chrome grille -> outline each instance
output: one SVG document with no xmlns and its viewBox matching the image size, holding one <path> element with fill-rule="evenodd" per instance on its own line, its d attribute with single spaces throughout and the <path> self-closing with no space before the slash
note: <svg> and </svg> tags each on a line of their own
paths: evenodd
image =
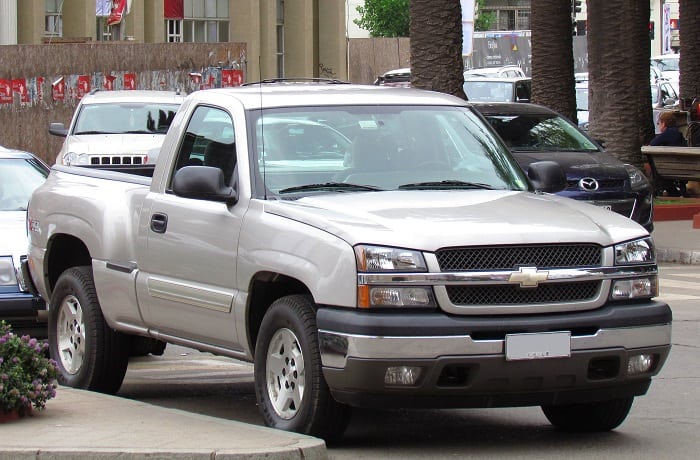
<svg viewBox="0 0 700 460">
<path fill-rule="evenodd" d="M 568 302 L 587 301 L 594 299 L 598 294 L 601 281 L 588 281 L 586 282 L 574 282 L 541 284 L 536 288 L 520 288 L 519 286 L 507 285 L 471 286 L 446 286 L 448 296 L 451 302 L 456 305 L 504 305 L 527 304 L 538 304 Z"/>
<path fill-rule="evenodd" d="M 576 244 L 572 245 L 507 246 L 460 248 L 449 248 L 437 250 L 436 255 L 441 271 L 492 270 L 512 270 L 522 266 L 534 266 L 541 269 L 548 268 L 567 268 L 599 266 L 602 260 L 602 247 L 592 244 Z"/>
</svg>

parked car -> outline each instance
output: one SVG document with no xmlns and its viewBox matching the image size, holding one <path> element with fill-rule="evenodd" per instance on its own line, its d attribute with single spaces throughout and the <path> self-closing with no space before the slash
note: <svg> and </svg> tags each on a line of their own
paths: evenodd
<svg viewBox="0 0 700 460">
<path fill-rule="evenodd" d="M 464 77 L 465 79 L 484 77 L 509 78 L 524 78 L 528 76 L 524 72 L 518 65 L 505 65 L 507 66 L 495 67 L 486 67 L 469 69 L 464 71 Z"/>
<path fill-rule="evenodd" d="M 118 91 L 96 91 L 84 96 L 76 108 L 69 129 L 62 123 L 51 123 L 48 130 L 52 134 L 66 138 L 55 162 L 66 165 L 125 165 L 154 163 L 154 156 L 158 151 L 171 122 L 185 96 L 178 92 L 149 90 L 122 90 Z"/>
<path fill-rule="evenodd" d="M 674 88 L 676 92 L 679 92 L 679 63 L 680 55 L 676 53 L 667 54 L 652 56 L 650 60 L 652 66 L 656 67 L 661 72 L 661 76 L 669 81 Z"/>
<path fill-rule="evenodd" d="M 410 68 L 402 68 L 388 71 L 383 74 L 376 79 L 374 83 L 375 85 L 384 86 L 410 87 L 410 83 L 411 77 L 410 72 Z"/>
<path fill-rule="evenodd" d="M 474 104 L 475 108 L 485 117 L 507 145 L 521 167 L 526 170 L 531 163 L 546 160 L 556 161 L 565 171 L 567 178 L 567 187 L 557 194 L 590 203 L 616 212 L 634 220 L 651 232 L 653 228 L 652 216 L 653 206 L 653 187 L 642 172 L 632 165 L 625 164 L 607 152 L 566 118 L 547 108 L 535 104 L 507 103 Z"/>
<path fill-rule="evenodd" d="M 20 268 L 21 261 L 26 255 L 28 244 L 26 222 L 26 211 L 28 202 L 32 193 L 47 177 L 50 169 L 45 162 L 30 153 L 6 148 L 0 146 L 0 319 L 9 323 L 17 334 L 27 334 L 37 338 L 46 338 L 46 304 L 38 295 L 31 294 L 26 284 L 26 279 Z"/>
<path fill-rule="evenodd" d="M 529 102 L 531 97 L 531 79 L 527 77 L 511 78 L 487 77 L 476 77 L 465 80 L 464 85 L 464 91 L 469 101 L 484 102 Z"/>
</svg>

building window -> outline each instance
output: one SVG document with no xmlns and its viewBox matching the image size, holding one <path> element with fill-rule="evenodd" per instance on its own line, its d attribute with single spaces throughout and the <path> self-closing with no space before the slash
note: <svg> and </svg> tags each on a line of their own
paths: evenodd
<svg viewBox="0 0 700 460">
<path fill-rule="evenodd" d="M 182 22 L 181 40 L 185 42 L 229 42 L 229 0 L 184 0 L 184 19 Z"/>
<path fill-rule="evenodd" d="M 166 21 L 166 42 L 182 42 L 183 38 L 182 29 L 183 21 L 178 19 L 170 19 Z"/>
<path fill-rule="evenodd" d="M 277 74 L 278 78 L 284 78 L 284 0 L 277 0 L 277 8 L 276 31 L 277 44 L 276 45 L 277 69 Z"/>
<path fill-rule="evenodd" d="M 47 37 L 62 37 L 62 23 L 61 8 L 64 0 L 45 0 L 45 28 L 44 35 Z"/>
</svg>

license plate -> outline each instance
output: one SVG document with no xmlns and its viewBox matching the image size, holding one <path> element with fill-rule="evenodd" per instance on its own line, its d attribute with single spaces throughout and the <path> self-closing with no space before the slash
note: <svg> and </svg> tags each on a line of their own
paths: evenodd
<svg viewBox="0 0 700 460">
<path fill-rule="evenodd" d="M 505 353 L 507 361 L 542 359 L 568 357 L 571 355 L 571 336 L 570 332 L 552 332 L 546 333 L 507 334 L 505 341 Z"/>
</svg>

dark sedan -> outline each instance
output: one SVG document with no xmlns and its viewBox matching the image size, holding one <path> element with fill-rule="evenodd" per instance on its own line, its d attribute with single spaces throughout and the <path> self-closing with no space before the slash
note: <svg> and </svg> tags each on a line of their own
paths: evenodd
<svg viewBox="0 0 700 460">
<path fill-rule="evenodd" d="M 32 193 L 45 179 L 49 172 L 49 167 L 41 160 L 29 153 L 0 147 L 0 320 L 4 320 L 12 326 L 13 332 L 22 335 L 26 334 L 38 338 L 45 338 L 47 334 L 45 313 L 46 309 L 44 301 L 27 288 L 27 281 L 22 274 L 20 267 L 20 259 L 26 255 L 28 244 L 26 226 L 26 207 Z"/>
<path fill-rule="evenodd" d="M 609 153 L 564 117 L 542 106 L 525 103 L 475 103 L 474 107 L 487 119 L 509 148 L 521 167 L 526 171 L 531 162 L 550 160 L 558 162 L 566 173 L 568 186 L 557 194 L 580 200 L 609 209 L 633 219 L 651 232 L 653 228 L 653 187 L 639 168 L 624 163 Z"/>
</svg>

